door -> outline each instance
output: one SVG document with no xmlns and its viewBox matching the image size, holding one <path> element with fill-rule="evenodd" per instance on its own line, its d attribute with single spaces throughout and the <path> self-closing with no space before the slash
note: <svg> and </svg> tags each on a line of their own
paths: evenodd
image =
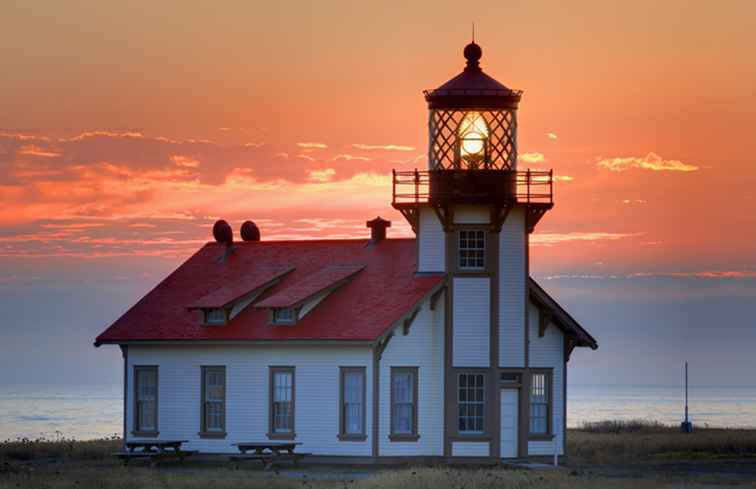
<svg viewBox="0 0 756 489">
<path fill-rule="evenodd" d="M 518 389 L 501 389 L 500 435 L 501 445 L 501 458 L 517 458 L 518 449 L 518 401 L 519 393 Z"/>
</svg>

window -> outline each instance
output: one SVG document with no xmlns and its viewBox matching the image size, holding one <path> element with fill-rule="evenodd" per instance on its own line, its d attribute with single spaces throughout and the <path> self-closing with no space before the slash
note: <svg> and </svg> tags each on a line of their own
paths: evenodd
<svg viewBox="0 0 756 489">
<path fill-rule="evenodd" d="M 205 309 L 205 324 L 226 324 L 226 313 L 225 309 L 221 308 L 215 308 L 211 309 Z"/>
<path fill-rule="evenodd" d="M 134 366 L 134 390 L 135 406 L 134 429 L 133 434 L 137 436 L 153 436 L 157 435 L 158 427 L 158 415 L 157 411 L 158 393 L 158 367 L 154 366 Z"/>
<path fill-rule="evenodd" d="M 489 131 L 488 126 L 482 114 L 475 111 L 471 111 L 466 113 L 459 126 L 458 130 L 460 159 L 465 163 L 467 169 L 477 169 L 486 163 L 488 150 L 488 139 Z"/>
<path fill-rule="evenodd" d="M 342 367 L 340 370 L 340 430 L 339 439 L 346 440 L 366 440 L 365 420 L 366 402 L 366 392 L 365 367 Z"/>
<path fill-rule="evenodd" d="M 395 440 L 416 440 L 418 436 L 417 421 L 418 371 L 417 367 L 392 367 L 391 372 L 391 432 L 390 439 Z"/>
<path fill-rule="evenodd" d="M 481 270 L 485 269 L 486 233 L 484 230 L 459 230 L 459 246 L 458 250 L 459 256 L 459 269 L 464 270 Z"/>
<path fill-rule="evenodd" d="M 294 438 L 294 367 L 271 367 L 270 372 L 270 397 L 271 401 L 270 412 L 270 428 L 269 437 L 276 438 Z"/>
<path fill-rule="evenodd" d="M 222 366 L 202 367 L 202 422 L 200 435 L 207 437 L 225 437 L 225 411 L 226 389 L 226 369 Z"/>
<path fill-rule="evenodd" d="M 293 324 L 296 320 L 296 312 L 294 308 L 277 308 L 273 309 L 272 316 L 272 322 L 275 324 Z"/>
<path fill-rule="evenodd" d="M 543 371 L 539 373 L 533 373 L 531 377 L 530 396 L 530 434 L 537 435 L 546 435 L 550 434 L 550 382 L 549 375 Z"/>
<path fill-rule="evenodd" d="M 484 412 L 485 390 L 485 374 L 479 373 L 472 374 L 467 373 L 458 375 L 458 428 L 460 433 L 471 434 L 479 434 L 484 432 Z"/>
</svg>

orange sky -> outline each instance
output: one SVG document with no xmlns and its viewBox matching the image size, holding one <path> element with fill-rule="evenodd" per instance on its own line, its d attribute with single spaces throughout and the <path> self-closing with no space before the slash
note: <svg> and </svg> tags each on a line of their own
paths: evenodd
<svg viewBox="0 0 756 489">
<path fill-rule="evenodd" d="M 722 274 L 756 276 L 755 164 L 756 87 L 756 9 L 751 2 L 545 2 L 477 2 L 473 13 L 460 12 L 460 2 L 395 2 L 371 6 L 346 2 L 243 2 L 190 4 L 186 2 L 137 3 L 59 2 L 6 5 L 0 22 L 0 108 L 0 261 L 12 277 L 25 268 L 21 261 L 55 258 L 63 261 L 127 255 L 184 258 L 210 236 L 209 225 L 220 216 L 235 226 L 248 217 L 259 223 L 264 239 L 365 236 L 364 221 L 380 214 L 393 220 L 392 236 L 411 234 L 400 215 L 390 208 L 390 170 L 425 166 L 427 112 L 420 90 L 437 86 L 460 71 L 472 19 L 476 23 L 484 70 L 507 85 L 525 91 L 520 110 L 521 167 L 553 168 L 558 176 L 555 209 L 544 218 L 533 237 L 533 268 L 540 275 Z"/>
<path fill-rule="evenodd" d="M 751 320 L 756 289 L 756 89 L 756 4 L 751 1 L 510 1 L 292 2 L 222 1 L 4 2 L 0 24 L 0 318 L 0 370 L 20 373 L 8 382 L 119 382 L 122 374 L 118 349 L 92 349 L 92 338 L 207 240 L 215 218 L 229 219 L 236 233 L 244 219 L 257 221 L 264 239 L 368 236 L 365 221 L 379 214 L 394 221 L 388 236 L 411 236 L 411 230 L 391 207 L 390 169 L 424 168 L 427 143 L 427 110 L 420 90 L 438 86 L 463 69 L 462 51 L 475 20 L 484 70 L 508 86 L 524 90 L 519 116 L 520 167 L 555 169 L 555 208 L 543 218 L 531 240 L 531 272 L 601 343 L 599 352 L 575 352 L 570 382 L 677 383 L 681 362 L 691 359 L 697 383 L 753 383 L 755 331 Z"/>
</svg>

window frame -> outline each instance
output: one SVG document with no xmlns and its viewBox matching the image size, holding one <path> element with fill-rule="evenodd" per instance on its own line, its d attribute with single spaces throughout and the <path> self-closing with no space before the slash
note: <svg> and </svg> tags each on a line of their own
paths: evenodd
<svg viewBox="0 0 756 489">
<path fill-rule="evenodd" d="M 227 375 L 226 366 L 218 365 L 201 366 L 201 387 L 200 410 L 201 417 L 200 422 L 200 430 L 198 434 L 202 438 L 225 438 L 227 434 L 226 429 L 227 386 Z M 208 430 L 207 425 L 207 402 L 206 398 L 207 392 L 207 375 L 212 372 L 222 372 L 223 376 L 223 398 L 221 402 L 221 427 L 217 430 Z"/>
<path fill-rule="evenodd" d="M 487 372 L 481 371 L 470 370 L 456 373 L 455 394 L 456 402 L 455 406 L 456 410 L 455 425 L 456 434 L 462 437 L 478 437 L 486 434 L 487 427 L 486 418 L 488 409 L 486 405 L 487 401 L 487 396 L 488 376 Z M 471 404 L 471 401 L 460 401 L 460 380 L 462 376 L 478 376 L 482 376 L 482 400 L 479 402 L 482 407 L 481 420 L 481 430 L 470 430 L 462 431 L 460 428 L 461 403 Z M 478 401 L 474 401 L 474 404 L 478 405 Z"/>
<path fill-rule="evenodd" d="M 274 325 L 293 325 L 298 321 L 298 317 L 299 313 L 298 308 L 294 307 L 283 307 L 281 308 L 271 308 L 270 313 L 270 323 Z M 291 311 L 291 318 L 283 319 L 277 318 L 277 315 L 282 311 Z"/>
<path fill-rule="evenodd" d="M 367 408 L 367 382 L 366 367 L 339 367 L 339 430 L 338 439 L 342 441 L 365 441 L 367 438 L 366 424 Z M 345 411 L 346 406 L 345 401 L 345 397 L 346 375 L 355 373 L 361 375 L 362 379 L 361 408 L 361 431 L 358 433 L 348 433 L 346 429 L 347 421 Z"/>
<path fill-rule="evenodd" d="M 419 367 L 398 366 L 400 367 L 390 367 L 390 401 L 389 440 L 396 442 L 416 441 L 420 438 L 419 434 L 418 419 L 419 393 Z M 410 433 L 398 433 L 394 431 L 395 409 L 395 401 L 394 382 L 395 376 L 400 374 L 409 374 L 412 382 L 411 390 L 412 394 L 411 413 L 411 429 Z"/>
<path fill-rule="evenodd" d="M 229 318 L 228 309 L 220 307 L 222 308 L 207 308 L 203 310 L 203 323 L 206 325 L 224 325 L 228 323 Z M 223 315 L 223 319 L 216 319 L 210 320 L 210 313 L 215 311 L 220 311 Z"/>
<path fill-rule="evenodd" d="M 528 438 L 531 440 L 552 440 L 555 436 L 553 424 L 554 404 L 554 395 L 553 370 L 549 369 L 531 369 L 528 381 L 527 401 L 528 405 Z M 537 375 L 544 375 L 544 390 L 546 398 L 546 433 L 533 432 L 532 427 L 533 385 L 534 385 L 533 378 Z M 539 401 L 539 405 L 545 404 Z"/>
<path fill-rule="evenodd" d="M 138 437 L 157 437 L 159 434 L 159 370 L 157 365 L 133 365 L 133 392 L 134 398 L 133 405 L 134 407 L 133 412 L 132 425 L 133 429 L 131 432 L 132 435 Z M 154 414 L 155 424 L 154 429 L 144 429 L 139 424 L 140 403 L 139 394 L 139 371 L 153 371 L 155 376 L 155 387 Z"/>
<path fill-rule="evenodd" d="M 267 436 L 269 439 L 286 440 L 292 440 L 296 438 L 295 424 L 296 416 L 296 370 L 294 366 L 269 366 L 269 400 L 268 404 L 269 418 L 269 423 Z M 274 408 L 275 390 L 275 375 L 278 373 L 287 373 L 291 375 L 291 407 L 289 416 L 290 420 L 291 430 L 287 432 L 275 432 L 275 412 Z"/>
<path fill-rule="evenodd" d="M 488 233 L 485 229 L 475 226 L 477 227 L 467 227 L 458 229 L 456 233 L 456 267 L 458 271 L 463 272 L 478 273 L 487 271 L 488 261 Z M 463 249 L 461 245 L 463 237 L 463 233 L 483 233 L 482 248 L 473 248 L 467 247 Z M 480 251 L 482 254 L 482 266 L 462 266 L 462 251 Z M 465 240 L 469 242 L 471 238 L 465 237 Z M 466 260 L 471 260 L 471 258 L 466 258 Z M 475 239 L 477 242 L 477 236 Z"/>
</svg>

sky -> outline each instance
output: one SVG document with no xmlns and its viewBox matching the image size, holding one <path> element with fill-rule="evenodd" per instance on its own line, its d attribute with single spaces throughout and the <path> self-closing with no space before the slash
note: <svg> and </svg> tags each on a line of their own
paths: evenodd
<svg viewBox="0 0 756 489">
<path fill-rule="evenodd" d="M 441 84 L 464 68 L 462 53 L 474 21 L 484 70 L 508 86 L 524 91 L 519 113 L 519 168 L 555 169 L 555 204 L 531 237 L 531 274 L 600 341 L 599 351 L 576 351 L 571 362 L 571 383 L 678 383 L 682 361 L 689 359 L 694 383 L 754 384 L 756 333 L 756 194 L 756 90 L 756 7 L 751 1 L 548 1 L 476 2 L 473 11 L 463 13 L 460 2 L 81 2 L 9 2 L 0 21 L 0 264 L 0 383 L 119 383 L 121 353 L 114 347 L 92 348 L 94 337 L 210 238 L 210 227 L 218 217 L 229 221 L 237 234 L 243 220 L 255 220 L 264 240 L 367 237 L 365 221 L 378 215 L 393 221 L 388 237 L 412 236 L 411 228 L 391 206 L 391 171 L 427 167 L 427 110 L 421 91 Z"/>
</svg>

